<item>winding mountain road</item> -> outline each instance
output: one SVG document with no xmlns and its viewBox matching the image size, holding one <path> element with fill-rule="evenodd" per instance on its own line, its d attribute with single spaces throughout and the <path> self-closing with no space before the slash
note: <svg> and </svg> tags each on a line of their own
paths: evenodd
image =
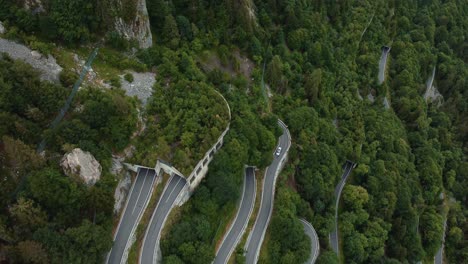
<svg viewBox="0 0 468 264">
<path fill-rule="evenodd" d="M 153 213 L 147 230 L 144 237 L 139 259 L 139 263 L 148 264 L 156 263 L 156 251 L 159 250 L 159 241 L 162 229 L 167 218 L 177 198 L 187 183 L 185 178 L 176 174 L 173 174 L 166 185 L 164 190 Z"/>
<path fill-rule="evenodd" d="M 447 219 L 445 219 L 444 222 L 444 229 L 442 238 L 442 242 L 441 246 L 437 252 L 434 258 L 434 264 L 443 264 L 443 254 L 445 239 L 445 235 L 447 224 Z"/>
<path fill-rule="evenodd" d="M 231 255 L 234 251 L 242 236 L 246 228 L 252 212 L 254 206 L 256 193 L 255 167 L 247 167 L 245 170 L 245 176 L 244 183 L 243 192 L 240 204 L 239 209 L 236 216 L 234 221 L 229 230 L 223 239 L 222 243 L 217 252 L 214 262 L 214 264 L 226 264 L 229 260 Z"/>
<path fill-rule="evenodd" d="M 291 144 L 291 137 L 286 125 L 281 121 L 279 119 L 279 124 L 283 131 L 283 133 L 279 139 L 279 143 L 277 147 L 281 147 L 282 149 L 279 155 L 274 154 L 274 159 L 270 166 L 266 168 L 266 169 L 263 181 L 262 195 L 260 208 L 253 228 L 248 237 L 245 249 L 246 251 L 246 264 L 252 264 L 257 262 L 262 243 L 272 214 L 276 179 L 286 159 L 289 148 Z"/>
<path fill-rule="evenodd" d="M 431 76 L 430 76 L 426 82 L 426 94 L 427 92 L 433 85 L 434 77 L 435 79 L 436 66 L 434 66 L 432 72 Z"/>
<path fill-rule="evenodd" d="M 378 76 L 379 84 L 381 84 L 384 82 L 385 78 L 385 73 L 387 60 L 390 49 L 389 47 L 385 46 L 383 46 L 382 49 L 382 54 L 379 63 L 379 74 Z"/>
<path fill-rule="evenodd" d="M 355 165 L 356 164 L 350 161 L 346 161 L 345 165 L 344 166 L 344 171 L 342 175 L 341 179 L 338 185 L 336 186 L 335 191 L 336 202 L 335 209 L 335 227 L 334 231 L 330 234 L 330 241 L 332 248 L 338 255 L 339 257 L 339 253 L 338 222 L 338 207 L 341 194 L 347 179 Z"/>
<path fill-rule="evenodd" d="M 311 254 L 309 258 L 306 263 L 307 264 L 314 264 L 318 257 L 320 248 L 319 241 L 316 231 L 310 223 L 303 219 L 299 219 L 301 222 L 304 228 L 306 235 L 310 237 L 311 241 Z"/>
<path fill-rule="evenodd" d="M 107 257 L 106 263 L 115 264 L 125 263 L 127 251 L 130 246 L 130 239 L 135 231 L 138 223 L 147 205 L 152 193 L 154 183 L 157 176 L 155 170 L 147 168 L 139 168 L 138 173 L 129 193 L 127 201 L 114 238 L 114 243 Z"/>
</svg>

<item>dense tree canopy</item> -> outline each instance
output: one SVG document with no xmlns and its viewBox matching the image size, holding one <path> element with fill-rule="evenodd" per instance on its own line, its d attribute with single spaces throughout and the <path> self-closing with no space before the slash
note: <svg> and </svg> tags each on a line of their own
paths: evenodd
<svg viewBox="0 0 468 264">
<path fill-rule="evenodd" d="M 328 236 L 334 225 L 335 198 L 334 191 L 346 159 L 358 163 L 344 189 L 338 210 L 341 245 L 345 263 L 397 263 L 430 262 L 441 243 L 447 219 L 445 257 L 451 263 L 461 263 L 467 259 L 467 231 L 468 149 L 468 70 L 467 66 L 468 6 L 463 0 L 433 1 L 227 1 L 147 0 L 149 18 L 155 38 L 155 46 L 135 53 L 143 65 L 139 69 L 156 69 L 158 78 L 144 115 L 148 125 L 142 137 L 136 140 L 137 151 L 132 161 L 152 165 L 158 157 L 170 160 L 187 173 L 228 124 L 224 103 L 213 90 L 221 91 L 231 104 L 233 116 L 224 147 L 216 156 L 205 179 L 169 230 L 161 246 L 166 263 L 208 263 L 213 259 L 215 245 L 233 214 L 242 183 L 243 164 L 267 167 L 278 135 L 275 114 L 289 125 L 293 140 L 288 165 L 278 184 L 273 215 L 261 260 L 265 263 L 299 263 L 306 259 L 307 238 L 300 231 L 297 215 L 307 218 L 317 230 L 321 244 L 319 263 L 337 263 L 337 258 L 330 250 Z M 51 142 L 49 148 L 59 154 L 68 143 L 89 150 L 101 160 L 128 145 L 136 120 L 136 102 L 128 99 L 120 92 L 83 89 L 74 107 L 75 111 L 54 131 L 44 131 L 68 92 L 62 86 L 44 82 L 25 64 L 2 57 L 0 61 L 0 144 L 1 174 L 5 179 L 0 191 L 3 211 L 0 220 L 0 238 L 8 244 L 8 254 L 18 262 L 36 259 L 38 263 L 67 261 L 96 262 L 108 246 L 109 216 L 91 217 L 94 207 L 108 213 L 112 184 L 106 183 L 88 191 L 65 177 L 50 162 L 33 153 L 35 146 L 44 134 Z M 46 13 L 36 14 L 18 6 L 19 1 L 0 0 L 0 18 L 22 32 L 65 43 L 77 43 L 98 38 L 108 25 L 98 0 L 46 1 Z M 382 46 L 390 46 L 383 83 L 377 82 Z M 427 80 L 435 69 L 434 85 L 442 96 L 436 100 L 425 97 Z M 34 177 L 22 184 L 24 192 L 11 198 L 23 175 L 33 172 Z M 78 255 L 91 243 L 97 250 L 86 256 Z M 63 201 L 55 203 L 52 190 L 62 190 Z M 67 209 L 83 212 L 83 217 L 74 220 Z M 235 55 L 239 51 L 250 58 L 251 66 Z M 121 18 L 128 19 L 135 11 L 130 5 Z M 112 64 L 132 65 L 128 60 L 113 59 Z M 14 221 L 29 228 L 11 228 Z M 116 48 L 130 46 L 116 41 Z"/>
</svg>

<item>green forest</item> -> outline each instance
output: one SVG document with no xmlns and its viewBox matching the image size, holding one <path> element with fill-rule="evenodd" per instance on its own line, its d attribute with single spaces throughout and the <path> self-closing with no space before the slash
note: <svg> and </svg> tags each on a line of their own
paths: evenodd
<svg viewBox="0 0 468 264">
<path fill-rule="evenodd" d="M 69 114 L 59 126 L 53 130 L 47 128 L 64 101 L 70 90 L 60 85 L 39 80 L 39 73 L 23 62 L 14 60 L 3 54 L 0 59 L 0 91 L 1 144 L 0 153 L 2 182 L 1 189 L 1 201 L 0 230 L 2 245 L 2 252 L 11 263 L 99 263 L 112 244 L 113 208 L 113 194 L 116 184 L 114 176 L 109 173 L 111 152 L 124 148 L 128 144 L 131 134 L 136 126 L 136 103 L 118 91 L 105 91 L 92 87 L 80 90 L 72 108 L 82 107 L 82 111 Z M 100 181 L 92 187 L 88 187 L 78 180 L 65 176 L 59 166 L 60 154 L 76 146 L 92 153 L 104 168 Z M 36 153 L 36 148 L 42 137 L 48 138 L 48 151 L 46 156 Z"/>
<path fill-rule="evenodd" d="M 139 49 L 135 41 L 122 38 L 112 27 L 112 15 L 130 21 L 134 15 L 137 0 L 120 1 L 127 7 L 107 12 L 115 0 L 42 0 L 44 12 L 30 12 L 21 1 L 0 0 L 0 19 L 8 30 L 1 37 L 32 45 L 46 54 L 61 46 L 70 50 L 100 46 L 103 51 L 96 61 L 119 70 L 152 71 L 158 75 L 146 108 L 135 98 L 128 97 L 116 84 L 111 90 L 90 85 L 80 90 L 73 103 L 72 110 L 55 130 L 47 128 L 69 94 L 75 75 L 62 75 L 60 84 L 41 81 L 38 73 L 25 63 L 0 54 L 0 204 L 0 261 L 15 263 L 102 263 L 111 247 L 115 219 L 113 212 L 115 176 L 109 173 L 112 155 L 132 145 L 137 149 L 128 162 L 152 166 L 158 158 L 169 161 L 187 175 L 229 123 L 231 128 L 220 151 L 216 154 L 203 181 L 165 230 L 161 245 L 163 263 L 212 263 L 218 243 L 235 212 L 241 194 L 244 165 L 253 165 L 262 170 L 270 164 L 280 131 L 277 122 L 278 117 L 288 125 L 292 138 L 288 162 L 277 180 L 273 213 L 258 263 L 296 264 L 307 261 L 310 244 L 297 217 L 303 218 L 312 223 L 320 238 L 320 255 L 316 263 L 431 263 L 445 236 L 444 257 L 447 263 L 464 263 L 468 258 L 468 66 L 468 5 L 465 0 L 345 1 L 304 0 L 232 1 L 145 0 L 153 38 L 152 48 Z M 101 180 L 90 188 L 63 174 L 59 166 L 61 155 L 76 147 L 91 152 L 103 167 Z M 332 252 L 329 236 L 335 225 L 335 188 L 340 179 L 346 159 L 358 163 L 343 190 L 339 206 L 340 256 Z M 425 96 L 427 82 L 434 72 L 433 84 L 441 95 L 437 101 Z M 389 47 L 383 84 L 378 81 L 380 61 L 384 46 Z M 40 155 L 34 150 L 43 137 L 47 139 L 47 156 Z M 241 247 L 229 263 L 245 263 Z M 230 122 L 225 104 L 217 92 L 226 98 L 232 110 Z M 144 122 L 146 129 L 141 135 L 133 136 Z M 247 60 L 253 67 L 247 75 L 244 70 Z"/>
</svg>

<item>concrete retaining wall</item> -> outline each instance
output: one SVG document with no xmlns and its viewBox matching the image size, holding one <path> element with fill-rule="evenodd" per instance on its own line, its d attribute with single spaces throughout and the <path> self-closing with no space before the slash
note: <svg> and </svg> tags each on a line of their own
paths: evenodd
<svg viewBox="0 0 468 264">
<path fill-rule="evenodd" d="M 155 168 L 152 168 L 144 166 L 133 164 L 127 163 L 123 162 L 125 163 L 122 163 L 125 167 L 127 169 L 136 173 L 137 173 L 139 168 L 153 169 Z"/>
<path fill-rule="evenodd" d="M 228 126 L 223 132 L 220 136 L 215 144 L 206 152 L 204 156 L 198 163 L 187 179 L 190 189 L 191 192 L 198 186 L 201 181 L 205 176 L 208 170 L 208 166 L 211 161 L 213 160 L 214 156 L 214 154 L 218 152 L 224 142 L 224 137 L 230 129 L 229 124 Z"/>
<path fill-rule="evenodd" d="M 174 167 L 170 164 L 162 160 L 159 160 L 159 158 L 155 166 L 155 169 L 157 175 L 161 174 L 161 170 L 162 170 L 168 174 L 170 175 L 175 174 L 180 175 L 178 176 L 184 177 L 184 175 Z"/>
</svg>

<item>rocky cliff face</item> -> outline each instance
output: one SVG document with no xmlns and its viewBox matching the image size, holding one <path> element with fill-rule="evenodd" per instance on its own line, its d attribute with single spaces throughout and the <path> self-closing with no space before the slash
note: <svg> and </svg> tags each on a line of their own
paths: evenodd
<svg viewBox="0 0 468 264">
<path fill-rule="evenodd" d="M 42 0 L 22 0 L 23 7 L 30 11 L 34 14 L 40 13 L 45 11 L 44 6 L 42 2 Z"/>
<path fill-rule="evenodd" d="M 97 6 L 104 21 L 106 26 L 110 31 L 115 30 L 123 37 L 128 40 L 136 40 L 138 43 L 140 48 L 147 48 L 152 46 L 152 37 L 148 13 L 146 5 L 146 0 L 107 0 L 101 2 Z M 41 0 L 19 0 L 21 5 L 26 9 L 31 11 L 34 14 L 45 12 L 47 13 L 47 11 L 44 7 L 47 1 Z"/>
<path fill-rule="evenodd" d="M 135 39 L 138 43 L 140 48 L 148 48 L 152 46 L 152 34 L 151 34 L 149 18 L 145 0 L 113 0 L 113 8 L 117 9 L 117 14 L 121 14 L 114 18 L 114 22 L 115 30 L 123 37 L 128 40 Z"/>
<path fill-rule="evenodd" d="M 61 161 L 61 165 L 66 175 L 71 176 L 78 176 L 88 185 L 93 185 L 100 179 L 102 168 L 98 161 L 94 157 L 91 153 L 82 150 L 78 148 L 74 148 L 70 153 L 65 154 Z"/>
</svg>

